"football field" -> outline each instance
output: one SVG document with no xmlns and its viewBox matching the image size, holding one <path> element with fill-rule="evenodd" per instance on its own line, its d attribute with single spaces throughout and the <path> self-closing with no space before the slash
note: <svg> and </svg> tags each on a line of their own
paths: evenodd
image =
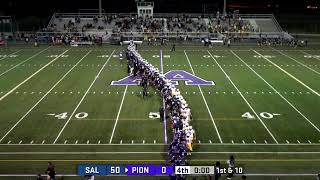
<svg viewBox="0 0 320 180">
<path fill-rule="evenodd" d="M 76 175 L 76 164 L 167 164 L 167 144 L 171 142 L 171 124 L 169 119 L 165 125 L 160 120 L 158 114 L 162 101 L 158 91 L 150 87 L 148 97 L 143 99 L 141 86 L 134 85 L 137 81 L 124 81 L 127 76 L 127 62 L 119 57 L 120 51 L 125 50 L 126 46 L 78 47 L 52 47 L 44 46 L 37 48 L 26 46 L 0 48 L 0 175 L 18 174 L 22 175 L 43 173 L 49 160 L 56 165 L 57 174 Z M 245 173 L 256 177 L 250 179 L 270 179 L 270 176 L 287 176 L 280 179 L 313 179 L 320 169 L 320 47 L 293 48 L 285 46 L 279 47 L 235 46 L 230 48 L 218 47 L 177 46 L 173 53 L 170 46 L 138 47 L 139 53 L 147 60 L 165 73 L 174 72 L 177 79 L 181 78 L 177 86 L 188 103 L 193 116 L 191 123 L 196 133 L 193 155 L 187 159 L 190 165 L 214 165 L 218 160 L 226 167 L 226 161 L 232 153 L 236 159 L 236 166 L 243 167 Z M 193 80 L 183 78 L 185 74 L 204 81 L 212 81 L 215 85 L 192 85 Z M 76 179 L 76 177 L 67 177 L 64 179 Z M 117 85 L 111 85 L 115 82 L 122 82 Z"/>
</svg>

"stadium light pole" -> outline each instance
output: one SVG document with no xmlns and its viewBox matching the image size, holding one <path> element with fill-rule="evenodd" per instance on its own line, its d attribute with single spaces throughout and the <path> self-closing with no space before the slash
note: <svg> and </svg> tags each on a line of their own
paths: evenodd
<svg viewBox="0 0 320 180">
<path fill-rule="evenodd" d="M 223 11 L 223 15 L 226 16 L 226 0 L 224 0 L 224 6 Z"/>
<path fill-rule="evenodd" d="M 99 0 L 99 16 L 102 17 L 102 0 Z"/>
</svg>

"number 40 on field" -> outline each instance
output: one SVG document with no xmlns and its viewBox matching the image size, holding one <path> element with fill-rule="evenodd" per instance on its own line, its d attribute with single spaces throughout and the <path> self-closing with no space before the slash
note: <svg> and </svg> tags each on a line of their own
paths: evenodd
<svg viewBox="0 0 320 180">
<path fill-rule="evenodd" d="M 258 115 L 262 118 L 267 119 L 271 119 L 275 116 L 279 116 L 281 114 L 276 113 L 262 112 Z M 256 118 L 254 114 L 253 116 L 250 112 L 245 112 L 241 117 L 249 119 L 254 119 Z"/>
</svg>

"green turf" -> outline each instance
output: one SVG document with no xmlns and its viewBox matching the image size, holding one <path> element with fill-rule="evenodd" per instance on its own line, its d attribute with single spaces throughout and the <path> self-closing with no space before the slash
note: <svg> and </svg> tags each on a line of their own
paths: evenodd
<svg viewBox="0 0 320 180">
<path fill-rule="evenodd" d="M 15 53 L 16 57 L 0 58 L 0 140 L 0 174 L 35 174 L 44 171 L 47 161 L 52 161 L 56 164 L 58 173 L 75 174 L 78 163 L 127 164 L 132 163 L 165 164 L 167 147 L 164 143 L 164 125 L 159 119 L 149 119 L 149 112 L 158 112 L 162 101 L 157 91 L 149 87 L 149 97 L 143 100 L 140 86 L 110 86 L 111 81 L 125 78 L 127 69 L 125 61 L 121 62 L 117 56 L 125 47 L 113 46 L 91 47 L 38 47 L 18 46 L 0 49 L 0 56 Z M 305 48 L 238 46 L 229 48 L 217 47 L 210 49 L 202 47 L 190 47 L 177 46 L 176 52 L 170 52 L 170 47 L 153 47 L 139 46 L 140 54 L 151 63 L 160 69 L 161 65 L 159 56 L 162 49 L 164 56 L 163 63 L 164 73 L 173 70 L 185 70 L 207 80 L 215 81 L 216 86 L 187 86 L 181 81 L 178 87 L 192 109 L 193 118 L 192 125 L 196 132 L 195 153 L 188 159 L 191 165 L 213 164 L 219 159 L 224 165 L 230 154 L 235 154 L 237 165 L 245 168 L 245 173 L 283 173 L 287 174 L 298 173 L 319 173 L 320 161 L 320 119 L 320 100 L 318 95 L 320 91 L 320 50 L 316 47 Z M 313 179 L 312 177 L 284 177 L 280 179 Z M 248 119 L 241 116 L 248 111 L 255 119 Z M 65 113 L 66 117 L 59 119 L 49 114 L 60 114 Z M 167 126 L 170 142 L 171 136 L 169 122 Z M 54 59 L 59 55 L 64 52 L 66 56 Z M 265 118 L 274 113 L 279 113 L 271 118 Z M 269 179 L 261 176 L 253 179 Z M 132 155 L 125 152 L 139 152 Z M 63 179 L 77 179 L 69 176 Z M 52 63 L 41 70 L 48 62 Z M 76 117 L 88 116 L 81 119 Z M 110 152 L 123 152 L 119 154 Z"/>
</svg>

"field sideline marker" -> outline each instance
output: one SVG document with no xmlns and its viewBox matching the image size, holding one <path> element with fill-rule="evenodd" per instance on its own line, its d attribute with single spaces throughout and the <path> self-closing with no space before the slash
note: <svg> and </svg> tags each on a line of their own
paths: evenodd
<svg viewBox="0 0 320 180">
<path fill-rule="evenodd" d="M 213 124 L 219 139 L 220 143 L 223 143 L 222 139 L 219 132 L 213 117 L 211 113 L 211 111 L 203 94 L 201 87 L 198 84 L 198 87 L 202 96 L 204 102 L 208 112 Z M 184 53 L 186 58 L 188 62 L 190 67 L 193 74 L 194 76 L 195 74 L 195 73 L 192 66 L 188 56 L 185 50 L 184 49 Z"/>
<path fill-rule="evenodd" d="M 226 72 L 223 69 L 217 61 L 212 55 L 209 51 L 207 51 L 210 55 L 212 59 L 213 59 L 223 72 L 227 78 L 231 83 L 237 91 L 238 93 L 239 91 L 239 94 L 243 99 L 246 103 L 256 116 L 264 127 L 268 132 L 269 134 L 276 143 L 278 144 L 278 141 L 277 140 L 265 124 L 261 119 L 260 117 L 253 108 L 247 100 L 243 95 L 241 92 L 233 82 Z"/>
<path fill-rule="evenodd" d="M 256 51 L 252 49 L 252 51 L 261 56 L 261 57 L 269 62 L 276 67 L 289 76 L 305 87 L 311 91 L 315 94 L 320 97 L 320 94 L 316 91 L 311 88 L 300 80 L 296 78 L 296 77 L 289 73 L 278 65 L 274 63 L 274 62 L 263 56 L 263 55 Z"/>
<path fill-rule="evenodd" d="M 109 57 L 98 73 L 94 78 L 94 79 L 83 96 L 72 113 L 69 117 L 67 121 L 64 125 L 63 127 L 57 136 L 53 143 L 54 144 L 55 144 L 62 133 L 70 121 L 70 120 L 74 115 L 77 110 L 86 96 L 93 85 L 98 78 L 101 72 L 102 72 L 106 65 L 109 61 L 112 56 L 112 54 L 116 51 L 114 50 L 113 50 Z"/>
<path fill-rule="evenodd" d="M 4 95 L 1 98 L 0 96 L 0 101 L 1 101 L 6 97 L 9 95 L 23 84 L 29 80 L 34 76 L 37 74 L 52 63 L 62 56 L 64 54 L 70 50 L 72 48 L 69 48 L 69 49 L 65 51 L 61 54 L 46 64 L 46 65 L 39 69 L 34 73 L 27 78 L 23 81 L 8 92 Z"/>
<path fill-rule="evenodd" d="M 19 120 L 19 121 L 15 122 L 17 123 L 13 125 L 15 126 L 12 126 L 10 130 L 0 139 L 0 142 L 2 142 L 5 137 L 22 121 L 38 104 L 55 88 L 73 69 L 77 66 L 77 64 L 81 62 L 91 51 L 89 51 L 86 55 L 81 58 L 71 69 L 68 70 L 66 74 L 65 73 L 63 77 L 62 77 L 53 85 L 49 91 L 45 92 L 47 93 L 43 95 L 41 99 L 28 110 Z"/>
<path fill-rule="evenodd" d="M 36 56 L 49 49 L 50 47 L 51 46 L 47 47 L 48 48 L 44 49 L 28 58 L 25 60 L 17 64 L 11 68 L 7 70 L 0 74 L 0 78 L 2 76 L 13 69 L 22 64 L 28 61 Z"/>
<path fill-rule="evenodd" d="M 230 52 L 236 57 L 243 63 L 253 72 L 262 80 L 273 90 L 285 101 L 297 112 L 307 121 L 319 132 L 320 132 L 320 129 L 314 124 L 301 112 L 288 100 L 280 93 L 270 84 L 259 74 L 244 61 L 243 61 L 241 57 L 240 57 L 235 53 L 231 50 Z"/>
</svg>

